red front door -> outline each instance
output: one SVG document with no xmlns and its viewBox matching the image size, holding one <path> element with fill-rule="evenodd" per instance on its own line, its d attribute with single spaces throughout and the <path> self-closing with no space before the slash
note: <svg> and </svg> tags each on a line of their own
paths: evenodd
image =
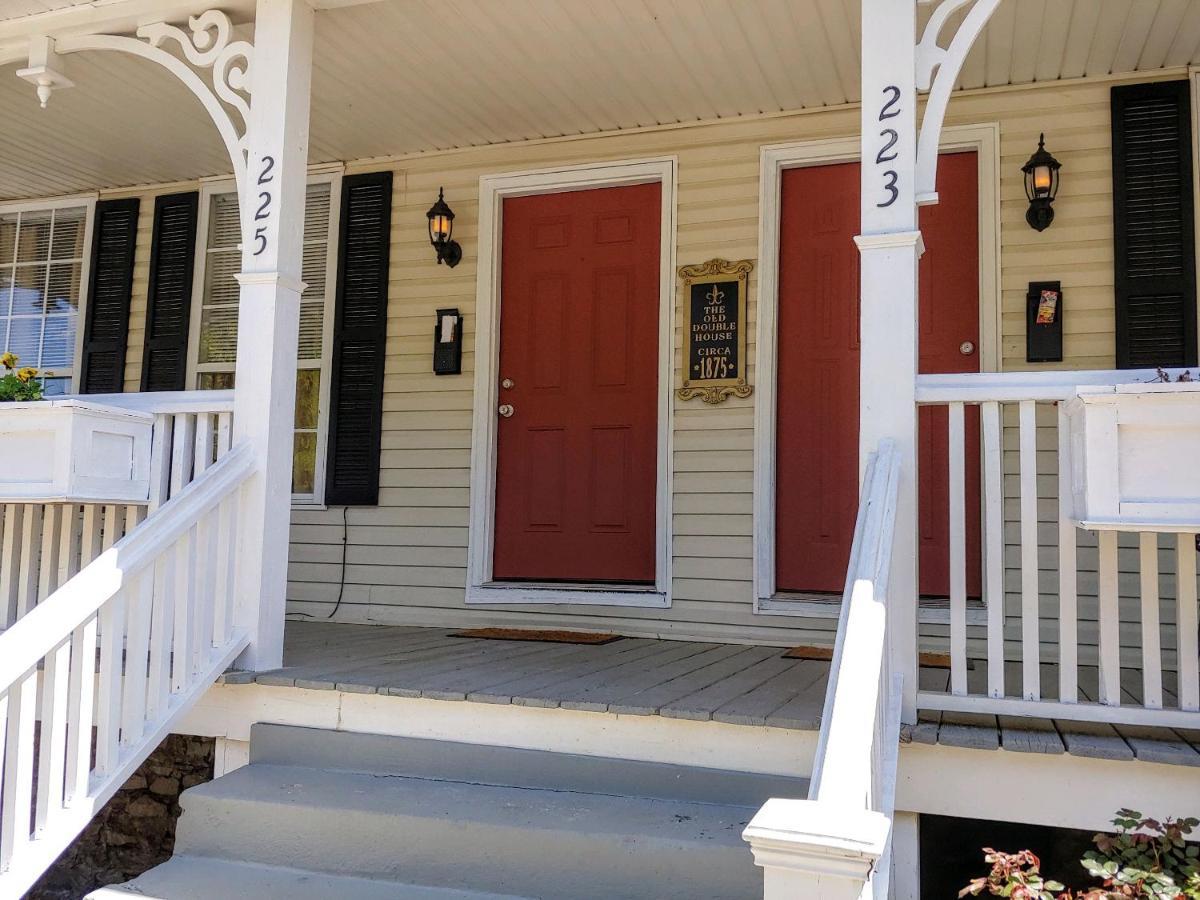
<svg viewBox="0 0 1200 900">
<path fill-rule="evenodd" d="M 785 170 L 781 195 L 778 333 L 776 487 L 776 585 L 780 591 L 839 592 L 843 589 L 858 502 L 859 306 L 858 252 L 852 240 L 859 226 L 859 165 L 854 163 Z M 920 369 L 923 373 L 979 371 L 977 159 L 974 152 L 941 156 L 938 175 L 939 205 L 922 209 L 921 225 L 926 247 L 920 270 Z M 945 410 L 921 411 L 920 555 L 921 593 L 945 597 L 949 585 L 947 440 Z M 967 458 L 968 592 L 978 596 L 980 579 L 978 439 L 975 416 L 968 416 Z"/>
<path fill-rule="evenodd" d="M 649 184 L 504 199 L 503 206 L 499 379 L 499 403 L 512 407 L 512 415 L 499 418 L 492 577 L 498 580 L 653 583 L 655 574 L 661 186 Z"/>
</svg>

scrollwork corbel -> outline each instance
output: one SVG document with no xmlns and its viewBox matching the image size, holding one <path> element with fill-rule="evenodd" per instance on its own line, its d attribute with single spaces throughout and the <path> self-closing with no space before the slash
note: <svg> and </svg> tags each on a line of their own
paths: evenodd
<svg viewBox="0 0 1200 900">
<path fill-rule="evenodd" d="M 149 24 L 138 29 L 137 36 L 90 34 L 67 36 L 56 40 L 58 54 L 97 50 L 113 50 L 130 54 L 153 62 L 168 70 L 191 91 L 203 105 L 221 136 L 232 163 L 239 196 L 245 196 L 248 161 L 247 135 L 249 126 L 251 71 L 254 47 L 249 41 L 232 40 L 233 26 L 228 16 L 220 10 L 210 10 L 188 19 L 188 30 L 165 22 Z M 162 47 L 167 42 L 177 42 L 182 52 L 182 59 Z M 210 80 L 203 79 L 197 70 L 211 70 Z"/>
<path fill-rule="evenodd" d="M 916 165 L 916 198 L 919 205 L 937 202 L 936 181 L 938 145 L 949 100 L 969 51 L 998 6 L 999 0 L 918 0 L 923 4 L 937 3 L 916 47 L 916 87 L 929 93 L 919 132 Z M 973 4 L 944 49 L 938 42 L 952 14 L 969 5 Z"/>
</svg>

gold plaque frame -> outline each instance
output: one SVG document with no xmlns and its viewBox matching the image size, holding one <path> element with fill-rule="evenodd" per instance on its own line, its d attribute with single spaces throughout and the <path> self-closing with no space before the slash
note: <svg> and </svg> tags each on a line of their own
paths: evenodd
<svg viewBox="0 0 1200 900">
<path fill-rule="evenodd" d="M 678 269 L 678 276 L 682 279 L 683 307 L 683 370 L 682 387 L 676 391 L 676 396 L 683 401 L 699 397 L 707 404 L 719 404 L 730 397 L 747 398 L 753 393 L 753 387 L 748 381 L 747 338 L 746 334 L 748 281 L 754 266 L 754 260 L 731 261 L 715 258 L 703 263 L 683 266 Z M 718 379 L 691 378 L 689 369 L 692 357 L 692 299 L 691 290 L 694 285 L 723 283 L 735 279 L 738 284 L 736 349 L 739 377 Z"/>
</svg>

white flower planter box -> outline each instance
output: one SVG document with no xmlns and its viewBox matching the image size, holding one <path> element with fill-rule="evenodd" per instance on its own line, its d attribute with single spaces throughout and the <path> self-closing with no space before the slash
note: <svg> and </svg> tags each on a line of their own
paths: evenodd
<svg viewBox="0 0 1200 900">
<path fill-rule="evenodd" d="M 0 404 L 0 502 L 39 503 L 59 502 L 141 504 L 149 499 L 151 442 L 153 414 L 111 407 L 76 399 L 60 399 L 35 402 Z"/>
<path fill-rule="evenodd" d="M 1191 532 L 1200 530 L 1200 382 L 1079 387 L 1077 396 L 1067 406 L 1070 434 L 1071 496 L 1074 520 L 1083 527 L 1097 529 Z"/>
</svg>

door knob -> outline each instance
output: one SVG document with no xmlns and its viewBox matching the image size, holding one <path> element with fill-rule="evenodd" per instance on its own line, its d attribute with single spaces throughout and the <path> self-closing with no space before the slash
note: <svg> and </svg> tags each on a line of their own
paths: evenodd
<svg viewBox="0 0 1200 900">
<path fill-rule="evenodd" d="M 959 350 L 962 355 L 967 356 L 974 354 L 976 347 L 974 343 L 970 341 L 965 341 L 960 344 Z"/>
<path fill-rule="evenodd" d="M 501 381 L 501 387 L 505 389 L 512 389 L 515 385 L 512 379 L 506 378 Z"/>
<path fill-rule="evenodd" d="M 502 417 L 507 418 L 512 417 L 515 411 L 513 406 L 510 404 L 501 404 L 498 409 L 498 414 Z"/>
</svg>

